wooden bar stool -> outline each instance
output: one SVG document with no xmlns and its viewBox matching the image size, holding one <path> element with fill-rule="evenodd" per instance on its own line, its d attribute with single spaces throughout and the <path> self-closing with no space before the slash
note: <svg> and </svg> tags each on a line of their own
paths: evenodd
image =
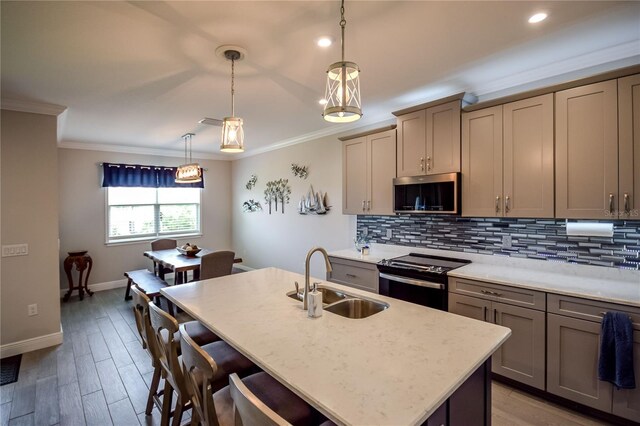
<svg viewBox="0 0 640 426">
<path fill-rule="evenodd" d="M 182 371 L 181 363 L 179 359 L 180 337 L 179 329 L 188 333 L 194 331 L 189 326 L 192 322 L 184 324 L 180 329 L 176 319 L 168 314 L 153 303 L 149 303 L 150 321 L 159 351 L 159 359 L 162 372 L 165 382 L 162 410 L 161 425 L 165 426 L 169 424 L 169 418 L 173 418 L 172 424 L 175 426 L 180 425 L 184 409 L 191 409 L 191 400 Z M 218 389 L 223 387 L 228 380 L 228 375 L 235 372 L 242 376 L 254 373 L 258 369 L 252 362 L 229 346 L 226 342 L 220 340 L 205 344 L 201 348 L 209 354 L 220 360 L 220 368 L 217 376 L 211 385 Z M 174 390 L 177 395 L 175 410 L 171 413 L 171 407 Z"/>
</svg>

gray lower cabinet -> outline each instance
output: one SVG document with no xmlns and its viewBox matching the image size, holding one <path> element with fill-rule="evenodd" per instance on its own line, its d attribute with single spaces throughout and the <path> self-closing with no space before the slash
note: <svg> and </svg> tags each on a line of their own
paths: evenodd
<svg viewBox="0 0 640 426">
<path fill-rule="evenodd" d="M 640 386 L 633 390 L 616 389 L 612 384 L 598 380 L 597 372 L 602 314 L 608 311 L 617 311 L 627 313 L 631 319 L 634 330 L 634 366 L 637 386 L 640 384 L 640 308 L 553 294 L 548 294 L 547 335 L 547 391 L 554 394 L 568 399 L 640 423 Z"/>
<path fill-rule="evenodd" d="M 552 314 L 547 314 L 547 391 L 551 393 L 588 406 L 607 412 L 611 412 L 612 404 L 612 386 L 609 382 L 598 381 L 597 372 L 599 349 L 600 323 Z"/>
<path fill-rule="evenodd" d="M 453 293 L 449 293 L 449 312 L 472 318 L 497 324 L 510 328 L 513 332 L 509 339 L 493 354 L 492 367 L 493 372 L 539 389 L 544 390 L 545 386 L 545 312 L 474 297 Z"/>
<path fill-rule="evenodd" d="M 332 256 L 328 256 L 332 267 L 332 271 L 327 273 L 326 277 L 327 281 L 333 282 L 368 291 L 378 293 L 378 283 L 379 277 L 376 263 L 372 263 L 350 260 Z"/>
</svg>

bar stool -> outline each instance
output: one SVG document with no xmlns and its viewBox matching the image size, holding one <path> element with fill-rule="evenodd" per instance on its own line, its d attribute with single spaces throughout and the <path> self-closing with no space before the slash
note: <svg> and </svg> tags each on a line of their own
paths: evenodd
<svg viewBox="0 0 640 426">
<path fill-rule="evenodd" d="M 216 391 L 219 373 L 220 365 L 213 356 L 201 348 L 191 339 L 187 330 L 181 328 L 181 338 L 182 358 L 183 368 L 190 393 L 193 407 L 192 418 L 192 424 L 215 425 L 291 425 L 313 425 L 316 415 L 313 409 L 301 399 L 266 373 L 262 372 L 253 374 L 242 379 L 234 373 L 229 376 L 229 380 L 232 384 Z M 252 395 L 254 400 L 262 404 L 271 415 L 265 417 L 254 417 L 250 414 L 243 414 L 245 407 L 239 394 L 234 397 L 234 385 L 236 390 L 240 387 Z M 266 404 L 258 400 L 254 393 L 263 397 Z M 238 404 L 242 405 L 241 409 Z"/>
<path fill-rule="evenodd" d="M 186 386 L 178 353 L 180 346 L 180 335 L 178 321 L 151 302 L 149 306 L 150 321 L 158 349 L 159 361 L 165 382 L 162 409 L 161 425 L 165 426 L 169 424 L 169 419 L 173 417 L 172 425 L 176 426 L 180 424 L 184 410 L 191 408 L 191 398 Z M 259 370 L 252 362 L 229 346 L 226 342 L 219 340 L 214 342 L 201 345 L 202 349 L 211 356 L 221 360 L 218 382 L 227 380 L 228 375 L 232 373 L 238 373 L 241 377 Z M 192 323 L 187 323 L 182 325 L 181 329 L 188 333 L 193 331 L 193 327 L 188 326 Z M 171 413 L 171 407 L 174 390 L 177 395 L 175 410 Z M 223 387 L 218 383 L 218 388 Z"/>
</svg>

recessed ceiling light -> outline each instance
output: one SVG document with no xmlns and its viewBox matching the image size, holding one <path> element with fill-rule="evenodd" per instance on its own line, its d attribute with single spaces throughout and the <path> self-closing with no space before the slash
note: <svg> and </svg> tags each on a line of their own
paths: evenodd
<svg viewBox="0 0 640 426">
<path fill-rule="evenodd" d="M 546 19 L 547 18 L 547 14 L 543 12 L 541 12 L 533 15 L 529 18 L 528 22 L 533 24 L 534 23 L 538 23 Z"/>
<path fill-rule="evenodd" d="M 325 105 L 327 104 L 327 100 L 323 98 L 324 99 L 321 99 L 317 102 L 321 105 Z"/>
<path fill-rule="evenodd" d="M 332 42 L 332 39 L 328 37 L 322 37 L 318 39 L 317 44 L 320 47 L 327 47 L 331 46 Z"/>
</svg>

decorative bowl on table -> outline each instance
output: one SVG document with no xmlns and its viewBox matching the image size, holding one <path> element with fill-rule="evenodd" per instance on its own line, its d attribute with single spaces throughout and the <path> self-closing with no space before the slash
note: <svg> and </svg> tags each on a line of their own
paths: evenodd
<svg viewBox="0 0 640 426">
<path fill-rule="evenodd" d="M 194 257 L 202 250 L 196 246 L 185 246 L 187 247 L 184 246 L 180 247 L 176 247 L 176 250 L 181 254 L 190 257 Z"/>
</svg>

